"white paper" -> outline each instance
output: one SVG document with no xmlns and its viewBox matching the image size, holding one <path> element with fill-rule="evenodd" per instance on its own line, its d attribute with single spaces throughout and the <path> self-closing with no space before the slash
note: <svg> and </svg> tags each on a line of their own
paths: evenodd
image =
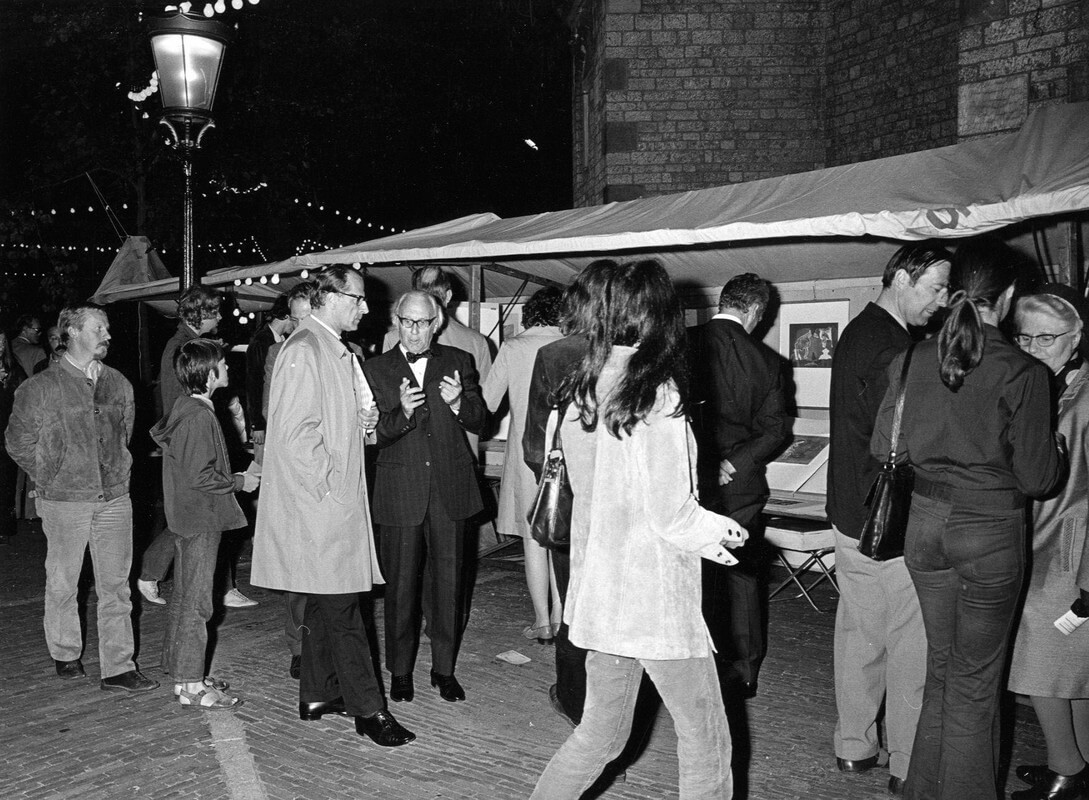
<svg viewBox="0 0 1089 800">
<path fill-rule="evenodd" d="M 1069 635 L 1081 625 L 1087 621 L 1088 617 L 1080 617 L 1074 614 L 1073 611 L 1067 611 L 1064 615 L 1059 618 L 1053 623 L 1056 628 L 1065 635 Z"/>
</svg>

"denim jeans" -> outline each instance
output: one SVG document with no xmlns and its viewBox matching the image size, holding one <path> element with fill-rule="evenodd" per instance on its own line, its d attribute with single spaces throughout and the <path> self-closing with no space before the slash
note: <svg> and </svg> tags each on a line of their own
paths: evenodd
<svg viewBox="0 0 1089 800">
<path fill-rule="evenodd" d="M 57 501 L 38 498 L 38 507 L 47 541 L 44 629 L 50 654 L 57 661 L 72 661 L 81 657 L 83 643 L 77 600 L 78 583 L 86 551 L 89 547 L 95 575 L 100 671 L 101 678 L 109 678 L 135 669 L 129 578 L 133 549 L 131 500 L 127 494 L 110 501 L 91 502 Z"/>
<path fill-rule="evenodd" d="M 1016 612 L 1024 569 L 1024 509 L 978 508 L 965 507 L 917 495 L 913 499 L 904 557 L 918 594 L 928 641 L 926 684 L 904 797 L 919 800 L 992 800 L 996 797 L 999 703 L 1008 642 Z"/>
<path fill-rule="evenodd" d="M 587 687 L 586 702 L 581 722 L 551 760 L 538 781 L 530 800 L 577 800 L 602 772 L 606 765 L 621 753 L 630 735 L 633 713 L 644 669 L 654 683 L 667 709 L 673 717 L 678 743 L 681 800 L 703 800 L 733 798 L 733 784 L 731 768 L 732 745 L 713 657 L 673 660 L 635 659 L 589 650 L 586 659 Z"/>
<path fill-rule="evenodd" d="M 164 635 L 162 659 L 163 667 L 172 677 L 175 683 L 196 682 L 204 679 L 208 636 L 207 625 L 213 613 L 213 581 L 221 535 L 217 531 L 183 537 L 173 533 L 175 578 L 168 611 L 168 622 Z"/>
</svg>

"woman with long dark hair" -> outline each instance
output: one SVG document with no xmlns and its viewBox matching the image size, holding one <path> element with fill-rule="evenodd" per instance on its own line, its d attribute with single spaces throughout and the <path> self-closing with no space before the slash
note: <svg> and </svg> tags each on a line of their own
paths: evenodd
<svg viewBox="0 0 1089 800">
<path fill-rule="evenodd" d="M 571 581 L 563 614 L 573 643 L 588 650 L 586 702 L 581 722 L 549 763 L 531 796 L 540 800 L 572 800 L 581 796 L 627 743 L 638 688 L 644 671 L 653 680 L 677 729 L 681 799 L 732 797 L 731 742 L 708 633 L 701 614 L 701 556 L 724 564 L 735 562 L 726 548 L 741 545 L 748 534 L 732 520 L 700 508 L 693 495 L 693 443 L 685 417 L 685 335 L 679 301 L 664 269 L 654 260 L 619 265 L 605 284 L 604 311 L 590 326 L 588 353 L 560 389 L 561 437 L 573 491 Z"/>
<path fill-rule="evenodd" d="M 1025 497 L 1047 493 L 1061 478 L 1064 460 L 1051 431 L 1048 370 L 1005 339 L 997 326 L 1010 310 L 1019 258 L 999 239 L 985 236 L 961 244 L 953 258 L 948 315 L 937 338 L 915 345 L 907 380 L 900 444 L 914 467 L 916 476 L 904 558 L 918 595 L 928 642 L 924 696 L 904 792 L 908 798 L 955 800 L 996 797 L 998 712 L 1002 675 L 1025 567 Z M 875 456 L 885 458 L 904 355 L 889 365 L 890 386 L 879 414 L 872 444 Z"/>
</svg>

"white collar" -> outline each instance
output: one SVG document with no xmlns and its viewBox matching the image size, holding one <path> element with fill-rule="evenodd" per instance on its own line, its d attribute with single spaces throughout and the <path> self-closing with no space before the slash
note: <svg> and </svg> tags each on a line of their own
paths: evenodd
<svg viewBox="0 0 1089 800">
<path fill-rule="evenodd" d="M 744 323 L 741 319 L 734 315 L 724 312 L 719 312 L 714 315 L 712 319 L 723 319 L 733 321 L 741 325 L 744 329 Z"/>
</svg>

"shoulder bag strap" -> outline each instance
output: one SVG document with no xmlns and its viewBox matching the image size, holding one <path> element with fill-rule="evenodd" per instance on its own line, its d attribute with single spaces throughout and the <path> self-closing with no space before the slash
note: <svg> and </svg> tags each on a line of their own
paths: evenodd
<svg viewBox="0 0 1089 800">
<path fill-rule="evenodd" d="M 914 342 L 906 352 L 902 366 L 895 410 L 890 439 L 890 446 L 889 461 L 891 462 L 895 460 L 905 401 L 907 377 L 915 345 Z"/>
<path fill-rule="evenodd" d="M 562 442 L 560 430 L 569 404 L 564 403 L 557 407 L 557 418 L 556 427 L 553 434 L 550 452 L 557 450 L 562 451 Z"/>
</svg>

